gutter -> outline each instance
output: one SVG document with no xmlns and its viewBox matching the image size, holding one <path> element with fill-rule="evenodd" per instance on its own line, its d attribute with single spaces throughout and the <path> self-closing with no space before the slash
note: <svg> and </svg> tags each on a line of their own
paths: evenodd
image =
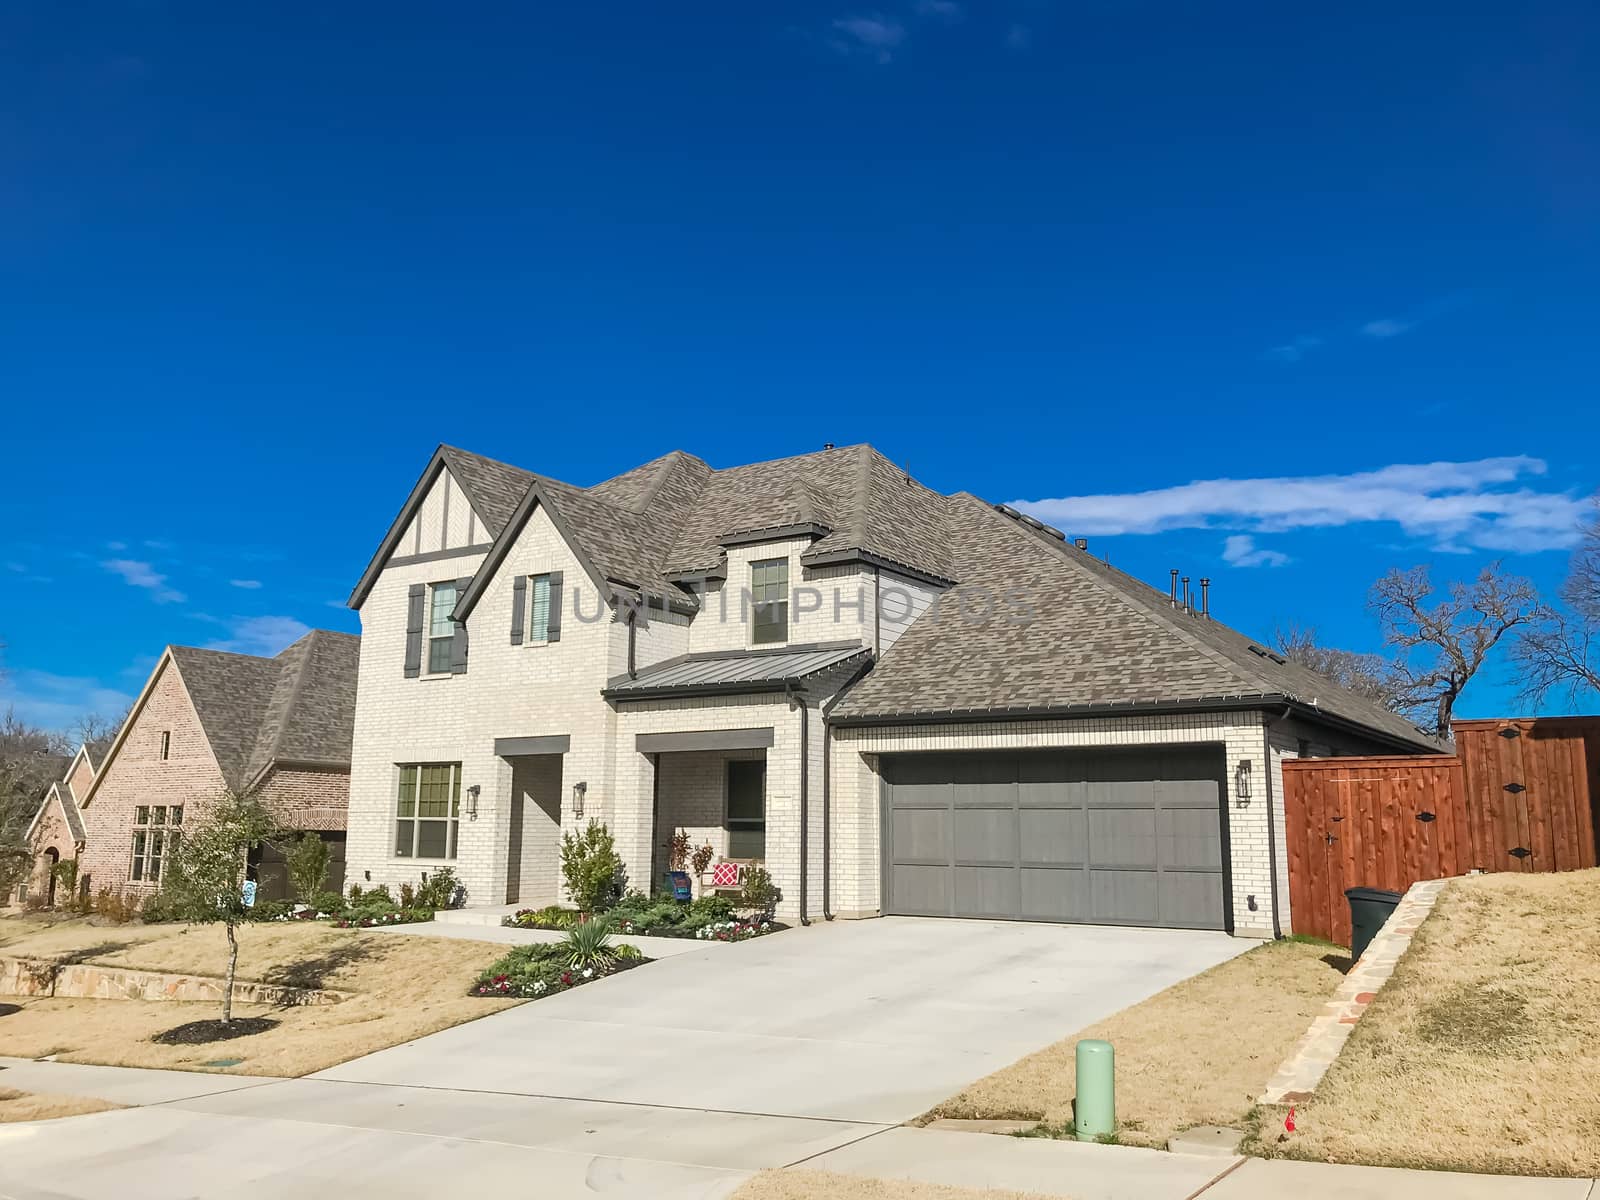
<svg viewBox="0 0 1600 1200">
<path fill-rule="evenodd" d="M 831 907 L 831 748 L 833 737 L 830 722 L 831 711 L 844 697 L 850 688 L 871 666 L 870 662 L 855 672 L 819 709 L 822 725 L 823 751 L 823 783 L 822 788 L 823 828 L 822 908 L 824 920 L 830 922 L 836 918 Z"/>
</svg>

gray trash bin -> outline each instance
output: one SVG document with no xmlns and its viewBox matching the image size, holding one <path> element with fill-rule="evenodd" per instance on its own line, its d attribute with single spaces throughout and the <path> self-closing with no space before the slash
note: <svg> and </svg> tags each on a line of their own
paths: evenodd
<svg viewBox="0 0 1600 1200">
<path fill-rule="evenodd" d="M 1363 887 L 1357 887 L 1344 892 L 1350 907 L 1352 935 L 1351 951 L 1353 960 L 1359 961 L 1373 938 L 1381 929 L 1402 899 L 1402 894 L 1394 891 Z"/>
</svg>

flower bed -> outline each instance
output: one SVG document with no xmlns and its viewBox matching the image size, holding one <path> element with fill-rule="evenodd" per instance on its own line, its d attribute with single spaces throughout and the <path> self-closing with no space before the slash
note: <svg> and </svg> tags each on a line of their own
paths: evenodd
<svg viewBox="0 0 1600 1200">
<path fill-rule="evenodd" d="M 432 909 L 406 909 L 379 913 L 355 913 L 333 919 L 331 923 L 334 928 L 369 928 L 412 923 L 431 922 L 435 917 Z"/>
<path fill-rule="evenodd" d="M 567 949 L 562 944 L 541 944 L 517 947 L 486 969 L 468 989 L 468 995 L 495 998 L 519 997 L 535 999 L 565 991 L 649 962 L 633 947 L 624 945 L 611 948 L 616 956 L 608 962 L 594 963 L 586 967 L 568 966 Z"/>
<path fill-rule="evenodd" d="M 787 927 L 764 916 L 739 917 L 731 900 L 721 896 L 704 896 L 690 902 L 661 898 L 652 899 L 633 893 L 604 913 L 618 935 L 739 941 L 779 931 Z M 557 906 L 523 910 L 503 919 L 503 924 L 512 927 L 566 931 L 588 918 L 577 911 Z"/>
</svg>

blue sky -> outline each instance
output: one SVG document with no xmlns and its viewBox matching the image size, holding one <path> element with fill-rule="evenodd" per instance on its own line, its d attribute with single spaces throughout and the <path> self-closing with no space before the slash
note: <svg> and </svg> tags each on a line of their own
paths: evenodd
<svg viewBox="0 0 1600 1200">
<path fill-rule="evenodd" d="M 1599 472 L 1600 13 L 1586 3 L 1282 5 L 1038 0 L 557 5 L 217 5 L 0 5 L 0 383 L 8 451 L 0 566 L 1 702 L 50 725 L 125 702 L 168 641 L 272 653 L 305 626 L 356 629 L 342 602 L 436 442 L 447 441 L 583 484 L 678 446 L 721 466 L 868 439 L 933 487 L 1028 502 L 1125 568 L 1161 584 L 1170 565 L 1213 578 L 1215 611 L 1257 636 L 1293 619 L 1352 649 L 1377 648 L 1363 593 L 1388 566 L 1432 562 L 1442 576 L 1467 575 L 1495 556 L 1552 588 Z M 1463 716 L 1505 711 L 1512 691 L 1499 671 L 1468 690 Z"/>
</svg>

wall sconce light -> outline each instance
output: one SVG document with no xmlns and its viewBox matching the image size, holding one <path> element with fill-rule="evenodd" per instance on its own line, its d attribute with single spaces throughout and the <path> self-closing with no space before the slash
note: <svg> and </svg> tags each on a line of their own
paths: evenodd
<svg viewBox="0 0 1600 1200">
<path fill-rule="evenodd" d="M 584 807 L 587 783 L 581 781 L 574 784 L 572 788 L 572 810 L 575 817 L 580 818 L 584 817 Z"/>
<path fill-rule="evenodd" d="M 481 791 L 481 785 L 474 784 L 467 787 L 467 812 L 470 819 L 476 821 L 478 814 L 478 802 Z"/>
<path fill-rule="evenodd" d="M 1248 802 L 1251 797 L 1251 787 L 1252 765 L 1250 759 L 1240 759 L 1236 769 L 1234 782 L 1235 798 L 1241 803 Z"/>
</svg>

